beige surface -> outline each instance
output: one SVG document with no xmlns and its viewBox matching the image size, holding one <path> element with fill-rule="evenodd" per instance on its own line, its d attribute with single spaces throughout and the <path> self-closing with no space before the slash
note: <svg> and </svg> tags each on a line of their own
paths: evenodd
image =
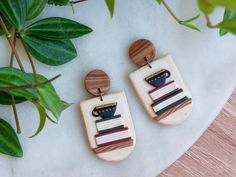
<svg viewBox="0 0 236 177">
<path fill-rule="evenodd" d="M 153 110 L 151 106 L 150 106 L 153 102 L 148 92 L 153 89 L 153 86 L 149 85 L 144 79 L 145 78 L 161 69 L 166 69 L 170 71 L 171 73 L 171 77 L 167 79 L 166 83 L 167 82 L 173 80 L 175 80 L 177 87 L 182 88 L 186 96 L 190 98 L 192 98 L 192 97 L 179 72 L 173 61 L 172 57 L 169 55 L 166 56 L 155 60 L 155 61 L 151 62 L 152 68 L 150 68 L 147 66 L 142 67 L 139 69 L 131 73 L 129 76 L 134 88 L 144 107 L 151 118 L 155 118 L 156 114 Z M 192 110 L 192 104 L 190 104 L 185 107 L 175 112 L 163 119 L 157 122 L 164 125 L 173 125 L 178 124 L 184 121 L 190 114 Z"/>
<path fill-rule="evenodd" d="M 178 160 L 158 177 L 236 177 L 236 89 L 226 104 L 221 112 L 216 119 L 208 129 L 196 143 Z"/>
<path fill-rule="evenodd" d="M 108 152 L 96 154 L 98 157 L 104 160 L 111 161 L 119 161 L 125 159 L 133 150 L 135 146 L 136 140 L 136 138 L 133 124 L 132 119 L 126 97 L 124 92 L 117 92 L 119 93 L 114 93 L 103 96 L 103 101 L 100 100 L 100 98 L 94 98 L 87 100 L 81 101 L 80 104 L 81 111 L 84 121 L 86 130 L 88 137 L 89 143 L 92 149 L 97 147 L 94 135 L 98 133 L 96 128 L 95 121 L 99 119 L 100 118 L 97 118 L 93 117 L 91 113 L 94 108 L 94 107 L 110 103 L 117 102 L 117 107 L 115 115 L 116 114 L 121 114 L 122 116 L 125 127 L 128 127 L 130 131 L 130 135 L 133 140 L 133 146 L 115 150 Z"/>
</svg>

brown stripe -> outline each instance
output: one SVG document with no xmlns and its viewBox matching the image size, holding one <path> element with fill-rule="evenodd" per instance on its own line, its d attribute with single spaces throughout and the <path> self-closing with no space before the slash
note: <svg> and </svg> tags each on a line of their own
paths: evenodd
<svg viewBox="0 0 236 177">
<path fill-rule="evenodd" d="M 124 142 L 132 138 L 130 137 L 126 138 L 125 138 L 113 141 L 101 144 L 98 145 L 98 147 L 102 147 L 110 145 L 119 143 Z"/>
<path fill-rule="evenodd" d="M 94 148 L 93 150 L 96 154 L 100 153 L 107 152 L 114 150 L 123 148 L 131 146 L 133 146 L 133 139 L 129 139 L 129 140 L 119 143 L 110 145 L 107 146 Z"/>
<path fill-rule="evenodd" d="M 186 106 L 192 103 L 192 99 L 190 97 L 189 99 L 182 103 L 170 109 L 162 114 L 159 115 L 154 118 L 156 121 L 160 121 L 161 119 L 165 118 L 171 114 L 179 110 L 180 109 L 181 109 Z"/>
<path fill-rule="evenodd" d="M 135 45 L 130 48 L 131 52 L 130 50 L 130 57 L 137 57 L 137 55 L 138 55 L 145 50 L 149 49 L 149 48 L 152 44 L 147 41 L 140 41 L 140 42 L 135 44 Z"/>
</svg>

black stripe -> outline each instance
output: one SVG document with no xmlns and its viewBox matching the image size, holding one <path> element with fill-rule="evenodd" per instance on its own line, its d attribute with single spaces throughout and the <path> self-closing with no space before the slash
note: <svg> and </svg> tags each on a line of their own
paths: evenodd
<svg viewBox="0 0 236 177">
<path fill-rule="evenodd" d="M 96 123 L 102 122 L 114 119 L 119 118 L 122 116 L 119 114 L 114 116 L 113 116 L 109 118 L 103 119 L 104 118 L 97 120 L 96 119 Z"/>
<path fill-rule="evenodd" d="M 187 100 L 188 100 L 188 97 L 186 96 L 181 99 L 167 106 L 159 111 L 156 112 L 157 115 L 160 115 L 170 109 L 182 103 Z"/>
<path fill-rule="evenodd" d="M 151 106 L 153 107 L 162 102 L 169 99 L 174 96 L 184 91 L 182 90 L 184 89 L 179 89 L 177 90 L 170 95 L 169 95 L 165 97 L 160 100 L 158 100 L 158 101 L 153 103 Z"/>
<path fill-rule="evenodd" d="M 98 131 L 99 134 L 105 133 L 111 131 L 118 130 L 124 128 L 124 125 L 119 125 L 121 126 L 114 127 L 109 129 Z"/>
</svg>

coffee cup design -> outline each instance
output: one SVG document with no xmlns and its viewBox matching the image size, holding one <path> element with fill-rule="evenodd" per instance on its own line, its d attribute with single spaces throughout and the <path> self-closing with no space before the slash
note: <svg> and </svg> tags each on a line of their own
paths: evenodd
<svg viewBox="0 0 236 177">
<path fill-rule="evenodd" d="M 93 109 L 92 114 L 95 117 L 99 117 L 99 116 L 103 118 L 104 119 L 113 117 L 115 113 L 117 105 L 117 103 L 109 103 L 111 104 L 107 104 L 100 106 L 98 106 Z"/>
<path fill-rule="evenodd" d="M 167 77 L 168 79 L 171 75 L 170 71 L 166 70 L 167 69 L 163 69 L 151 75 L 144 79 L 148 82 L 148 83 L 155 87 L 158 87 L 164 84 L 165 84 Z"/>
</svg>

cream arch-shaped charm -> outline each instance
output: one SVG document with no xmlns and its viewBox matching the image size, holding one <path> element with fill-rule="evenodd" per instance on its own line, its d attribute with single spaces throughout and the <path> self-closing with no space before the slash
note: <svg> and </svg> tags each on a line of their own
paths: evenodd
<svg viewBox="0 0 236 177">
<path fill-rule="evenodd" d="M 187 119 L 192 111 L 192 97 L 179 71 L 170 55 L 154 60 L 155 56 L 155 49 L 153 45 L 149 40 L 141 39 L 132 44 L 130 48 L 130 57 L 133 62 L 138 65 L 143 67 L 135 71 L 130 74 L 129 77 L 134 88 L 149 116 L 155 120 L 159 123 L 163 125 L 175 125 L 180 123 Z"/>
<path fill-rule="evenodd" d="M 100 158 L 104 160 L 111 161 L 119 161 L 124 159 L 130 155 L 134 148 L 136 143 L 136 139 L 134 127 L 127 100 L 124 91 L 110 94 L 105 94 L 109 91 L 110 80 L 108 76 L 103 71 L 99 70 L 94 70 L 87 75 L 85 81 L 85 85 L 89 93 L 97 97 L 86 100 L 80 102 L 80 106 L 82 115 L 90 146 L 94 153 Z"/>
</svg>

